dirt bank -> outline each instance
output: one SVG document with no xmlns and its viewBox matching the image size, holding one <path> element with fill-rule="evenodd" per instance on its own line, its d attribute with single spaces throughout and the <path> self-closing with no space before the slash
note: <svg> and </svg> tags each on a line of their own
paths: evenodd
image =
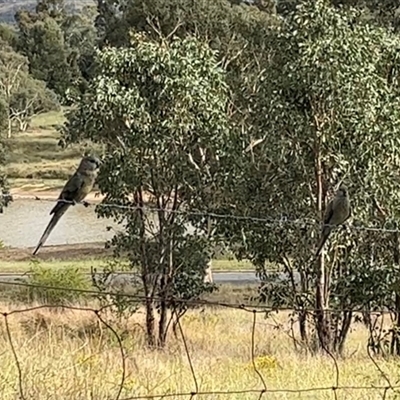
<svg viewBox="0 0 400 400">
<path fill-rule="evenodd" d="M 55 200 L 59 197 L 61 190 L 50 189 L 46 189 L 42 190 L 38 189 L 27 190 L 22 188 L 12 188 L 10 191 L 11 195 L 17 200 L 19 198 L 26 198 L 37 197 L 38 199 Z M 92 192 L 88 194 L 85 200 L 92 203 L 97 203 L 101 202 L 104 196 L 96 193 L 97 192 Z"/>
<path fill-rule="evenodd" d="M 46 261 L 47 260 L 61 260 L 86 259 L 99 258 L 111 255 L 111 250 L 106 250 L 104 247 L 104 243 L 99 242 L 78 244 L 46 246 L 41 249 L 39 253 L 34 257 L 32 254 L 34 248 L 8 248 L 0 249 L 0 261 L 28 261 L 34 259 Z"/>
<path fill-rule="evenodd" d="M 27 198 L 37 198 L 37 200 L 55 200 L 60 196 L 61 189 L 27 189 L 15 187 L 10 189 L 11 194 L 15 200 Z M 90 203 L 99 203 L 103 200 L 105 196 L 100 194 L 99 192 L 93 191 L 86 196 L 85 200 Z M 143 199 L 145 203 L 150 203 L 153 201 L 153 197 L 149 193 L 144 193 L 144 197 Z"/>
</svg>

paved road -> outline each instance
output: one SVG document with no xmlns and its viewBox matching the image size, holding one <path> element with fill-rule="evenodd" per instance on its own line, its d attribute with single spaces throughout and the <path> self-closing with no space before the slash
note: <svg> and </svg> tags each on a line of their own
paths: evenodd
<svg viewBox="0 0 400 400">
<path fill-rule="evenodd" d="M 259 283 L 259 280 L 254 272 L 250 271 L 242 271 L 240 272 L 213 272 L 213 277 L 214 283 L 219 284 L 244 285 L 253 284 Z M 111 278 L 112 282 L 117 285 L 128 283 L 132 280 L 139 279 L 139 277 L 132 273 L 128 273 L 115 273 Z M 26 279 L 27 276 L 20 273 L 0 273 L 0 281 L 11 281 L 17 279 Z M 287 279 L 285 274 L 281 273 L 278 275 L 278 279 Z M 295 276 L 295 281 L 298 281 L 299 277 L 297 273 Z M 90 275 L 88 272 L 88 278 Z"/>
</svg>

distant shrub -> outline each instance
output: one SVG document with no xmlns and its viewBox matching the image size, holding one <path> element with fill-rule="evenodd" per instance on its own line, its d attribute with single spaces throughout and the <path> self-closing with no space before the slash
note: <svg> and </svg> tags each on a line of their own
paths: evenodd
<svg viewBox="0 0 400 400">
<path fill-rule="evenodd" d="M 19 300 L 31 302 L 37 302 L 55 305 L 64 305 L 81 301 L 88 299 L 88 294 L 73 290 L 73 289 L 82 290 L 88 290 L 92 288 L 90 281 L 80 270 L 72 265 L 61 269 L 50 268 L 46 268 L 35 262 L 27 278 L 24 282 L 40 287 L 26 287 L 25 290 L 20 291 L 17 296 Z M 59 290 L 55 288 L 62 288 L 68 290 Z M 47 289 L 43 287 L 52 287 Z"/>
</svg>

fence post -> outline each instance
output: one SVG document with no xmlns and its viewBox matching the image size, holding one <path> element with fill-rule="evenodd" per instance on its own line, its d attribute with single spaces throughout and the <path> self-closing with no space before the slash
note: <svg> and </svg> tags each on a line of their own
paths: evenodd
<svg viewBox="0 0 400 400">
<path fill-rule="evenodd" d="M 207 283 L 213 283 L 212 266 L 212 259 L 210 258 L 207 264 L 206 273 L 204 278 L 204 282 Z"/>
</svg>

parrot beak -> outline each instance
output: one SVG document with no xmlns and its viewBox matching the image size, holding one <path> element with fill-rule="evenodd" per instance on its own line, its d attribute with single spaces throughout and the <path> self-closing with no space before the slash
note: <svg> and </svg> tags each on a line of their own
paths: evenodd
<svg viewBox="0 0 400 400">
<path fill-rule="evenodd" d="M 101 160 L 102 159 L 96 158 L 96 162 L 97 168 L 101 168 L 100 167 L 103 163 L 103 161 Z"/>
</svg>

